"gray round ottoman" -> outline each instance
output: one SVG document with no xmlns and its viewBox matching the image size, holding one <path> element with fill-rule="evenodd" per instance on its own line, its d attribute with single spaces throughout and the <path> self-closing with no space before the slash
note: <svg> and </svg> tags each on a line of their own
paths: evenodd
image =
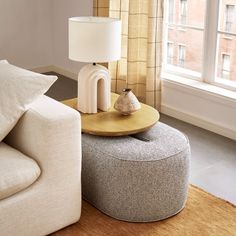
<svg viewBox="0 0 236 236">
<path fill-rule="evenodd" d="M 117 219 L 134 222 L 145 222 L 161 220 L 174 215 L 183 209 L 187 198 L 189 171 L 190 148 L 188 140 L 181 132 L 162 123 L 159 122 L 147 132 L 140 133 L 134 136 L 114 137 L 100 137 L 87 134 L 83 134 L 82 139 L 82 192 L 84 199 L 106 214 Z"/>
</svg>

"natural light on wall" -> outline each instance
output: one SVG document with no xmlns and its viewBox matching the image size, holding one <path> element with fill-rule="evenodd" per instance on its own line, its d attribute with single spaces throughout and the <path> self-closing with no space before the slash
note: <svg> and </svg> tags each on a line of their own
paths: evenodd
<svg viewBox="0 0 236 236">
<path fill-rule="evenodd" d="M 236 89 L 236 0 L 167 0 L 165 8 L 165 36 L 164 71 L 168 73 L 182 76 L 186 78 L 202 80 L 204 82 L 234 90 Z"/>
</svg>

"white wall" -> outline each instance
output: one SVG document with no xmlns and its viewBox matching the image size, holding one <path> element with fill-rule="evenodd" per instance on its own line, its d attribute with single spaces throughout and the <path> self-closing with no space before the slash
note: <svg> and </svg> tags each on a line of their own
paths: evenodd
<svg viewBox="0 0 236 236">
<path fill-rule="evenodd" d="M 68 18 L 74 16 L 81 16 L 92 15 L 92 8 L 93 10 L 92 0 L 53 0 L 53 51 L 54 65 L 58 67 L 69 71 L 73 73 L 77 74 L 83 64 L 76 62 L 74 62 L 68 59 Z"/>
<path fill-rule="evenodd" d="M 52 64 L 52 43 L 51 28 L 52 24 L 51 17 L 51 1 L 45 0 L 0 0 L 0 59 L 8 59 L 12 63 L 26 68 L 30 68 L 48 65 Z"/>
<path fill-rule="evenodd" d="M 68 31 L 67 27 L 68 23 L 68 18 L 72 16 L 88 15 L 92 15 L 92 0 L 0 0 L 0 59 L 7 59 L 11 63 L 26 68 L 46 67 L 52 65 L 77 74 L 81 65 L 79 62 L 73 62 L 68 59 Z"/>
</svg>

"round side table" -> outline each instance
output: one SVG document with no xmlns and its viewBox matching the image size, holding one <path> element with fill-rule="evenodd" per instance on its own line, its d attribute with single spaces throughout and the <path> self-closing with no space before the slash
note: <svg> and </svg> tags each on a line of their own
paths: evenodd
<svg viewBox="0 0 236 236">
<path fill-rule="evenodd" d="M 111 100 L 112 98 L 111 107 L 107 112 L 100 112 L 93 114 L 86 114 L 81 112 L 82 132 L 95 135 L 102 136 L 124 136 L 139 133 L 144 131 L 150 128 L 159 120 L 160 116 L 158 111 L 150 106 L 145 104 L 141 103 L 141 108 L 139 111 L 135 112 L 130 115 L 123 115 L 116 111 L 113 107 L 116 100 L 119 96 L 118 94 L 112 93 Z M 69 106 L 75 109 L 77 108 L 77 98 L 67 100 L 63 101 L 64 104 Z"/>
</svg>

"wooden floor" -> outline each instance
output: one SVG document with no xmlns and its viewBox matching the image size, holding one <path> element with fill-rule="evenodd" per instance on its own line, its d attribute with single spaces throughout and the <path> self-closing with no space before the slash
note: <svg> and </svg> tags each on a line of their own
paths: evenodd
<svg viewBox="0 0 236 236">
<path fill-rule="evenodd" d="M 185 209 L 175 216 L 162 221 L 150 223 L 130 223 L 116 220 L 102 213 L 83 200 L 82 214 L 80 221 L 53 234 L 53 236 L 106 236 L 152 236 L 157 235 L 166 236 L 220 236 L 236 236 L 236 207 L 229 203 L 213 196 L 196 187 L 191 186 L 189 192 L 189 197 Z"/>
</svg>

